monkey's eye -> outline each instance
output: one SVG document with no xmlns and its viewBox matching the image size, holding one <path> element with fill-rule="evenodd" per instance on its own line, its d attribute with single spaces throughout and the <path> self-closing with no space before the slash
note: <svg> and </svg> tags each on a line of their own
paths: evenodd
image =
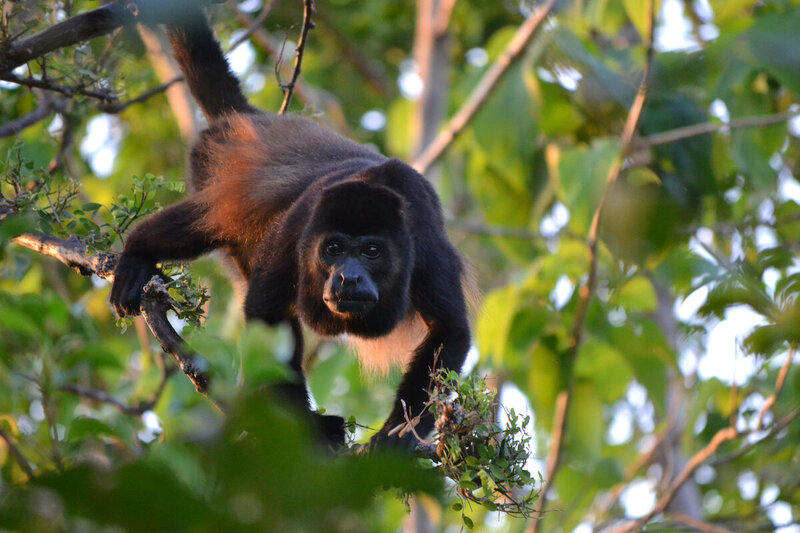
<svg viewBox="0 0 800 533">
<path fill-rule="evenodd" d="M 328 242 L 325 248 L 325 251 L 328 255 L 333 256 L 339 255 L 343 252 L 343 248 L 339 242 L 335 241 Z"/>
<path fill-rule="evenodd" d="M 381 249 L 378 245 L 374 244 L 370 244 L 362 248 L 361 252 L 365 257 L 373 259 L 379 257 L 381 254 Z"/>
</svg>

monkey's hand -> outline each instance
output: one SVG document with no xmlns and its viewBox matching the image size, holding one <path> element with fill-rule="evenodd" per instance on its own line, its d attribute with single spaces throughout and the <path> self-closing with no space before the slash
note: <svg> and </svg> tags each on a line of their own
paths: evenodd
<svg viewBox="0 0 800 533">
<path fill-rule="evenodd" d="M 127 255 L 123 253 L 120 257 L 115 270 L 115 275 L 110 297 L 110 303 L 119 317 L 140 315 L 140 305 L 144 287 L 156 274 L 166 281 L 170 280 L 150 261 L 139 257 Z"/>
<path fill-rule="evenodd" d="M 344 446 L 345 440 L 345 421 L 342 417 L 334 415 L 324 415 L 314 412 L 313 413 L 315 426 L 317 430 L 321 435 L 327 445 L 334 451 Z"/>
</svg>

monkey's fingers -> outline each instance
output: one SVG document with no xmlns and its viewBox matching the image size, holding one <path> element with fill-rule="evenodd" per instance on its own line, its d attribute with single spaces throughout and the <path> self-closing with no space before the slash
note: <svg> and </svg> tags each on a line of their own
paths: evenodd
<svg viewBox="0 0 800 533">
<path fill-rule="evenodd" d="M 166 281 L 170 279 L 165 275 L 150 262 L 137 258 L 130 258 L 123 255 L 115 272 L 115 279 L 109 299 L 112 307 L 119 317 L 134 316 L 139 315 L 144 285 L 156 274 Z"/>
</svg>

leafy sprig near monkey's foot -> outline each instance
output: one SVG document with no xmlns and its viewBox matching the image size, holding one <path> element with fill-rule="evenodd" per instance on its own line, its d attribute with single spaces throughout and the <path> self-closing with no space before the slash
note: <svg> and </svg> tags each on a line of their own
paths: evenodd
<svg viewBox="0 0 800 533">
<path fill-rule="evenodd" d="M 452 506 L 455 511 L 461 511 L 466 503 L 476 503 L 490 510 L 528 518 L 533 512 L 533 504 L 539 497 L 536 480 L 524 467 L 530 456 L 530 437 L 524 433 L 531 417 L 518 415 L 513 409 L 507 410 L 498 402 L 496 392 L 488 388 L 484 380 L 478 376 L 461 377 L 454 371 L 439 370 L 431 375 L 429 410 L 436 417 L 435 428 L 436 432 L 432 441 L 420 441 L 416 453 L 437 463 L 436 469 L 456 483 L 458 496 L 462 500 Z M 402 435 L 414 432 L 415 419 L 410 419 L 395 433 Z M 503 424 L 498 419 L 498 413 L 505 413 Z M 464 523 L 469 527 L 469 518 L 464 514 Z M 541 488 L 541 474 L 537 482 Z"/>
</svg>

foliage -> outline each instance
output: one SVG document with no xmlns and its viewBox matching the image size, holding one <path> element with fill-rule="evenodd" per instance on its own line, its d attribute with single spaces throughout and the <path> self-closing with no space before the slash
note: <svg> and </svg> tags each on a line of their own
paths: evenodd
<svg viewBox="0 0 800 533">
<path fill-rule="evenodd" d="M 52 84 L 79 89 L 70 96 L 0 81 L 0 127 L 26 116 L 50 100 L 56 111 L 0 144 L 0 449 L 0 527 L 22 530 L 96 531 L 112 524 L 126 530 L 396 530 L 406 518 L 402 498 L 379 489 L 384 482 L 417 493 L 415 505 L 443 530 L 466 526 L 494 531 L 569 531 L 622 525 L 649 512 L 688 463 L 693 468 L 665 511 L 647 519 L 649 529 L 705 528 L 794 531 L 800 518 L 799 379 L 792 360 L 798 339 L 800 204 L 799 46 L 800 6 L 796 0 L 657 2 L 655 45 L 645 103 L 631 147 L 619 142 L 646 61 L 646 1 L 557 2 L 559 10 L 430 173 L 448 214 L 452 239 L 472 263 L 485 294 L 474 321 L 479 370 L 518 423 L 498 428 L 464 415 L 444 441 L 441 469 L 460 483 L 444 494 L 415 463 L 392 458 L 317 457 L 304 436 L 254 391 L 279 376 L 291 349 L 288 331 L 244 324 L 234 290 L 217 261 L 205 259 L 174 268 L 196 280 L 172 290 L 191 309 L 181 335 L 205 360 L 213 385 L 210 394 L 238 406 L 224 423 L 184 377 L 174 374 L 138 321 L 121 334 L 106 303 L 109 288 L 10 242 L 28 230 L 78 236 L 96 252 L 118 250 L 125 231 L 138 217 L 180 198 L 186 151 L 169 100 L 161 93 L 112 115 L 102 113 L 103 104 L 128 102 L 160 84 L 138 32 L 129 29 L 52 52 L 13 73 L 19 77 L 47 75 Z M 416 17 L 413 2 L 322 1 L 302 67 L 306 98 L 296 93 L 292 111 L 328 121 L 343 133 L 393 155 L 411 159 L 419 133 L 420 103 L 404 91 L 415 84 L 412 59 Z M 457 1 L 450 16 L 447 38 L 446 116 L 453 116 L 505 48 L 534 2 Z M 380 422 L 392 400 L 392 383 L 364 378 L 347 349 L 323 339 L 308 338 L 311 387 L 319 406 L 370 427 Z M 0 50 L 9 42 L 96 7 L 97 2 L 77 1 L 3 4 Z M 494 513 L 496 491 L 515 488 L 509 477 L 512 463 L 553 484 L 539 521 Z M 240 74 L 254 104 L 276 110 L 283 96 L 274 76 L 275 59 L 254 36 L 237 51 L 253 58 Z M 295 39 L 301 18 L 301 2 L 278 2 L 262 27 L 274 40 Z M 503 418 L 483 385 L 469 377 L 459 386 L 442 377 L 475 412 Z M 224 46 L 244 27 L 227 5 L 210 10 Z M 554 447 L 559 408 L 567 411 L 557 470 L 548 476 L 545 458 Z M 507 442 L 508 469 L 495 459 L 511 427 L 528 429 Z M 586 238 L 601 205 L 597 249 Z M 377 129 L 362 118 L 372 110 L 387 121 Z M 153 409 L 126 415 L 122 409 L 154 401 Z M 622 161 L 622 174 L 609 186 L 609 170 Z M 592 260 L 597 270 L 594 285 L 587 287 Z M 286 470 L 290 458 L 303 476 Z M 370 436 L 358 425 L 356 440 Z"/>
<path fill-rule="evenodd" d="M 524 432 L 530 421 L 529 415 L 521 418 L 512 409 L 505 412 L 506 418 L 502 423 L 496 417 L 501 407 L 497 401 L 496 393 L 488 389 L 484 380 L 473 375 L 462 379 L 456 372 L 441 370 L 432 377 L 431 411 L 436 415 L 436 454 L 440 463 L 439 470 L 458 484 L 457 492 L 463 501 L 477 503 L 491 511 L 499 511 L 514 516 L 530 517 L 533 505 L 539 495 L 534 486 L 534 480 L 525 467 L 530 457 L 529 437 Z M 466 515 L 462 515 L 465 525 L 472 530 L 473 524 Z M 463 502 L 456 502 L 452 508 L 457 511 L 463 509 Z"/>
</svg>

